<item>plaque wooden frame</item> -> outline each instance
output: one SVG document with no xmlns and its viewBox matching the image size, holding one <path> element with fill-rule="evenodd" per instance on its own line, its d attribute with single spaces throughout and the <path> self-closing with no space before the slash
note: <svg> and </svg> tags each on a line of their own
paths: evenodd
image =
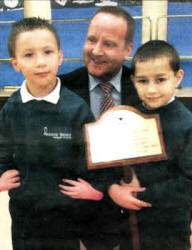
<svg viewBox="0 0 192 250">
<path fill-rule="evenodd" d="M 150 115 L 141 113 L 141 112 L 134 108 L 130 106 L 126 106 L 122 105 L 120 106 L 116 106 L 109 109 L 100 115 L 95 122 L 85 124 L 83 130 L 84 128 L 85 149 L 86 153 L 87 165 L 88 169 L 94 169 L 111 167 L 120 166 L 127 166 L 140 163 L 156 161 L 164 160 L 167 158 L 164 145 L 162 134 L 159 117 L 158 114 L 154 114 Z M 111 114 L 113 118 L 113 115 L 117 116 L 117 119 L 121 120 L 118 116 L 123 114 L 124 115 L 129 113 L 126 112 L 131 112 L 129 115 L 132 113 L 137 115 L 145 120 L 152 119 L 153 123 L 155 122 L 156 130 L 156 135 L 158 139 L 160 153 L 149 155 L 145 155 L 133 157 L 126 157 L 122 159 L 123 158 L 112 159 L 97 161 L 93 161 L 93 153 L 91 149 L 93 139 L 93 135 L 91 135 L 90 128 L 96 126 L 109 119 L 109 118 Z M 100 147 L 102 144 L 102 139 L 100 142 Z"/>
</svg>

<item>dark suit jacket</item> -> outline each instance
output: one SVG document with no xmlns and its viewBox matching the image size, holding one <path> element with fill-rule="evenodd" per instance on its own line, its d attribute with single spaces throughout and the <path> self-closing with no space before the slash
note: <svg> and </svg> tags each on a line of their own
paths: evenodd
<svg viewBox="0 0 192 250">
<path fill-rule="evenodd" d="M 59 75 L 60 78 L 62 83 L 63 84 L 68 88 L 80 96 L 90 105 L 89 90 L 88 81 L 89 81 L 88 77 L 88 73 L 86 67 L 82 67 L 77 69 L 70 73 L 62 75 Z M 137 105 L 140 101 L 138 97 L 135 89 L 130 79 L 130 69 L 125 66 L 123 66 L 121 82 L 121 88 L 122 90 L 121 95 L 122 105 L 128 105 L 133 106 Z"/>
</svg>

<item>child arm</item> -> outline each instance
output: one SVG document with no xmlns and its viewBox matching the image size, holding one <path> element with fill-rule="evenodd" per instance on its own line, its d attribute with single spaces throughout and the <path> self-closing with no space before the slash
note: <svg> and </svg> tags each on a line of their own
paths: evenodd
<svg viewBox="0 0 192 250">
<path fill-rule="evenodd" d="M 108 193 L 112 200 L 118 205 L 124 208 L 134 210 L 139 210 L 143 208 L 144 207 L 151 207 L 151 204 L 138 199 L 137 198 L 137 193 L 139 192 L 143 192 L 147 189 L 143 187 L 141 187 L 138 179 L 133 169 L 131 169 L 132 171 L 132 178 L 131 182 L 127 183 L 124 182 L 124 180 L 121 180 L 121 185 L 119 185 L 115 184 L 110 186 Z"/>
<path fill-rule="evenodd" d="M 77 181 L 75 181 L 67 179 L 63 179 L 63 182 L 71 185 L 70 186 L 61 184 L 59 185 L 61 193 L 62 193 L 69 196 L 70 197 L 76 199 L 82 199 L 97 200 L 101 200 L 103 197 L 103 193 L 92 187 L 92 185 L 88 182 L 80 178 L 78 178 Z"/>
<path fill-rule="evenodd" d="M 0 191 L 7 191 L 11 189 L 16 188 L 20 186 L 20 182 L 18 181 L 20 180 L 19 176 L 19 172 L 16 170 L 8 170 L 6 171 L 1 175 L 0 180 Z"/>
<path fill-rule="evenodd" d="M 77 169 L 76 165 L 78 161 L 78 168 L 76 176 L 72 176 L 70 180 L 65 178 L 63 181 L 67 184 L 71 185 L 60 184 L 59 187 L 62 194 L 70 196 L 71 198 L 80 199 L 101 200 L 106 193 L 107 195 L 107 190 L 110 185 L 114 183 L 119 183 L 120 179 L 121 171 L 116 170 L 116 168 L 110 169 L 104 169 L 88 170 L 86 165 L 85 148 L 85 144 L 83 130 L 83 124 L 89 123 L 95 120 L 87 105 L 81 105 L 81 112 L 78 112 L 77 120 L 73 129 L 73 142 L 75 155 L 71 159 L 71 168 Z"/>
<path fill-rule="evenodd" d="M 169 168 L 168 174 L 161 181 L 155 182 L 146 189 L 146 192 L 138 194 L 138 198 L 144 200 L 153 204 L 153 207 L 169 208 L 174 207 L 181 207 L 185 206 L 191 208 L 192 202 L 192 198 L 191 200 L 192 194 L 192 128 L 187 131 L 188 132 L 182 135 L 182 142 L 178 148 L 173 144 L 172 148 L 175 149 L 171 153 L 168 160 L 164 162 L 164 161 L 158 163 L 154 163 L 154 168 L 159 169 L 159 173 L 163 174 L 166 169 Z M 179 135 L 177 135 L 177 141 L 180 142 Z M 151 173 L 154 177 L 154 179 L 156 175 Z M 152 166 L 151 169 L 152 172 Z"/>
<path fill-rule="evenodd" d="M 151 204 L 138 199 L 137 199 L 135 194 L 139 192 L 143 192 L 147 189 L 144 188 L 132 186 L 128 184 L 122 185 L 114 184 L 110 186 L 109 191 L 109 195 L 114 202 L 118 205 L 124 208 L 134 210 L 139 210 L 143 208 L 144 207 L 151 207 Z"/>
</svg>

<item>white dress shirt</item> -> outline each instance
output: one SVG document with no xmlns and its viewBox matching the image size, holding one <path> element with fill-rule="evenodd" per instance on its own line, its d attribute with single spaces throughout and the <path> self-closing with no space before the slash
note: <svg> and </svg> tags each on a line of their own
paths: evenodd
<svg viewBox="0 0 192 250">
<path fill-rule="evenodd" d="M 90 75 L 89 76 L 89 85 L 90 99 L 90 103 L 91 109 L 96 119 L 100 113 L 100 104 L 102 100 L 103 96 L 103 92 L 99 86 L 98 86 L 101 82 L 100 80 Z M 122 68 L 121 68 L 117 75 L 114 77 L 109 81 L 113 86 L 114 87 L 112 91 L 112 98 L 114 102 L 115 106 L 121 104 L 121 84 Z"/>
</svg>

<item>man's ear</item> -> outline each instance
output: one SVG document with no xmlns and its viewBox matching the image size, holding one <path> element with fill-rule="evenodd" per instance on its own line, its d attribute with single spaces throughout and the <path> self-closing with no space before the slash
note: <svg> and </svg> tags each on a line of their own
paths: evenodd
<svg viewBox="0 0 192 250">
<path fill-rule="evenodd" d="M 16 72 L 21 72 L 21 70 L 18 63 L 16 58 L 10 58 L 10 62 L 12 66 Z"/>
<path fill-rule="evenodd" d="M 184 71 L 181 69 L 179 69 L 176 74 L 177 81 L 176 86 L 176 88 L 179 87 L 180 84 L 184 76 Z"/>
<path fill-rule="evenodd" d="M 134 44 L 130 43 L 126 45 L 125 52 L 124 60 L 125 60 L 129 59 L 127 58 L 130 57 L 131 54 L 133 49 L 133 45 Z"/>
<path fill-rule="evenodd" d="M 63 61 L 63 54 L 62 50 L 59 50 L 59 66 L 61 66 Z"/>
</svg>

